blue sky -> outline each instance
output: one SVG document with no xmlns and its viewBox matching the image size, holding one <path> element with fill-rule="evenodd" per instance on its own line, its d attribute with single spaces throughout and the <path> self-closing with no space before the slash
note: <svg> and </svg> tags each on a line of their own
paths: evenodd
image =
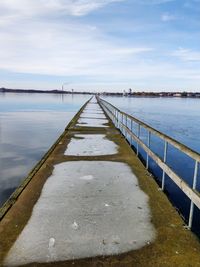
<svg viewBox="0 0 200 267">
<path fill-rule="evenodd" d="M 200 91 L 200 0 L 0 0 L 0 86 L 13 88 L 58 89 L 65 83 L 65 89 L 107 91 L 119 91 L 130 88 L 139 91 L 185 91 Z"/>
</svg>

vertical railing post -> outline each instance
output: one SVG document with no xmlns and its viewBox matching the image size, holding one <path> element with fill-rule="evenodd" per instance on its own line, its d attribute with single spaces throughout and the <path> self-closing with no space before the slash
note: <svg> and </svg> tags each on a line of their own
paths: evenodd
<svg viewBox="0 0 200 267">
<path fill-rule="evenodd" d="M 120 113 L 118 109 L 117 113 L 117 117 L 118 125 L 118 129 L 120 126 Z"/>
<path fill-rule="evenodd" d="M 124 112 L 122 115 L 122 129 L 123 135 L 125 135 L 124 126 Z"/>
<path fill-rule="evenodd" d="M 138 124 L 138 129 L 137 136 L 139 139 L 140 135 L 140 124 Z M 137 157 L 139 154 L 139 144 L 137 142 Z"/>
<path fill-rule="evenodd" d="M 124 124 L 125 117 L 123 113 L 122 114 L 122 131 L 123 135 L 125 135 Z"/>
<path fill-rule="evenodd" d="M 196 188 L 197 183 L 198 169 L 198 161 L 195 161 L 194 175 L 193 180 L 193 190 L 197 189 Z M 193 218 L 194 208 L 194 204 L 192 200 L 191 201 L 190 209 L 189 220 L 188 227 L 191 228 L 192 226 Z"/>
<path fill-rule="evenodd" d="M 152 132 L 148 131 L 147 144 L 148 148 L 150 148 L 150 143 L 151 133 Z M 148 171 L 149 165 L 149 156 L 147 152 L 146 164 L 146 168 Z"/>
<path fill-rule="evenodd" d="M 168 142 L 166 140 L 165 142 L 164 151 L 164 155 L 163 162 L 166 163 L 167 157 Z M 166 175 L 163 169 L 162 180 L 162 187 L 161 185 L 162 190 L 164 190 L 165 184 L 165 175 Z"/>
<path fill-rule="evenodd" d="M 119 128 L 118 125 L 119 125 L 118 118 L 118 113 L 119 113 L 117 109 L 116 112 L 116 127 Z"/>
<path fill-rule="evenodd" d="M 123 135 L 123 113 L 121 113 L 121 131 Z"/>
<path fill-rule="evenodd" d="M 123 135 L 123 125 L 122 127 L 123 123 L 123 115 L 120 111 L 121 116 L 119 117 L 121 117 L 120 122 L 120 129 L 121 127 L 120 131 Z"/>
<path fill-rule="evenodd" d="M 128 132 L 126 128 L 126 135 L 125 136 L 128 141 Z M 127 129 L 127 116 L 126 114 L 126 118 L 125 125 Z"/>
<path fill-rule="evenodd" d="M 132 127 L 133 129 L 132 125 L 133 127 L 133 122 L 131 118 L 131 132 L 132 134 L 133 130 Z M 132 146 L 132 140 L 133 142 L 132 138 L 133 139 L 131 134 L 130 143 L 130 146 Z"/>
</svg>

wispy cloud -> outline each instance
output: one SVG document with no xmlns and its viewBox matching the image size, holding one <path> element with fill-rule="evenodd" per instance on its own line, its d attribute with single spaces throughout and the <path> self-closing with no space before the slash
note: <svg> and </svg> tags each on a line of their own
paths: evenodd
<svg viewBox="0 0 200 267">
<path fill-rule="evenodd" d="M 151 4 L 149 5 L 154 4 L 152 5 L 162 4 L 175 1 L 176 0 L 140 0 L 140 3 L 145 4 L 149 4 L 147 5 Z"/>
<path fill-rule="evenodd" d="M 115 69 L 116 65 L 119 61 L 126 62 L 139 54 L 148 52 L 152 50 L 149 46 L 145 46 L 124 45 L 120 42 L 112 42 L 111 38 L 108 39 L 104 33 L 93 25 L 86 23 L 79 23 L 66 16 L 67 21 L 57 19 L 53 20 L 46 19 L 46 15 L 60 11 L 75 16 L 85 15 L 94 10 L 111 3 L 123 1 L 124 0 L 70 0 L 66 1 L 62 0 L 28 0 L 1 0 L 0 7 L 5 10 L 5 14 L 1 16 L 0 31 L 1 38 L 0 47 L 0 69 L 21 73 L 28 73 L 67 76 L 72 75 L 102 75 L 106 70 L 109 74 L 109 68 Z M 34 20 L 28 19 L 30 15 L 38 18 Z"/>
<path fill-rule="evenodd" d="M 163 13 L 161 16 L 161 20 L 164 22 L 172 21 L 176 19 L 177 18 L 173 15 L 168 13 Z"/>
<path fill-rule="evenodd" d="M 172 55 L 175 56 L 184 61 L 199 61 L 200 63 L 200 51 L 194 51 L 190 49 L 179 48 L 179 49 L 173 52 Z"/>
<path fill-rule="evenodd" d="M 36 0 L 1 0 L 0 5 L 0 9 L 5 11 L 3 12 L 16 12 L 25 15 L 35 15 L 51 13 L 58 12 L 63 12 L 66 14 L 74 16 L 81 16 L 86 15 L 91 12 L 95 10 L 103 7 L 107 5 L 112 3 L 124 1 L 125 0 Z"/>
<path fill-rule="evenodd" d="M 1 31 L 0 54 L 0 68 L 14 72 L 57 75 L 99 75 L 106 71 L 109 73 L 109 69 L 115 69 L 115 66 L 120 63 L 122 67 L 139 54 L 152 51 L 152 48 L 147 46 L 130 46 L 115 43 L 108 41 L 105 35 L 96 28 L 89 25 L 70 22 L 66 25 L 59 21 L 53 22 L 47 22 L 42 20 L 35 22 L 25 21 L 22 29 L 20 26 L 22 21 L 15 22 L 15 28 L 8 27 Z"/>
</svg>

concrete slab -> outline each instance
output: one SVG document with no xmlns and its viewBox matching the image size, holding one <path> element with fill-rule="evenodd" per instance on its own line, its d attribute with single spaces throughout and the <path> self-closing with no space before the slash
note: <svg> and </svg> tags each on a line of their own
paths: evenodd
<svg viewBox="0 0 200 267">
<path fill-rule="evenodd" d="M 89 112 L 83 112 L 80 117 L 81 118 L 91 118 L 102 119 L 106 119 L 106 117 L 103 113 L 97 114 L 99 113 L 96 114 L 91 112 L 87 113 Z"/>
<path fill-rule="evenodd" d="M 84 111 L 95 113 L 101 113 L 104 111 L 101 109 L 94 108 L 96 109 L 89 108 L 85 108 Z"/>
<path fill-rule="evenodd" d="M 99 104 L 97 103 L 91 103 L 89 102 L 86 106 L 86 108 L 90 108 L 92 109 L 99 108 L 97 109 L 101 108 Z"/>
<path fill-rule="evenodd" d="M 87 104 L 87 105 L 84 110 L 89 110 L 94 112 L 97 111 L 103 111 L 101 107 L 100 108 L 99 104 Z"/>
<path fill-rule="evenodd" d="M 66 155 L 83 156 L 92 156 L 105 155 L 109 155 L 116 154 L 118 151 L 118 146 L 113 142 L 107 139 L 105 135 L 97 134 L 87 134 L 85 135 L 81 134 L 77 134 L 76 133 L 75 138 L 72 138 L 64 154 Z M 80 139 L 75 139 L 78 138 Z"/>
<path fill-rule="evenodd" d="M 85 127 L 83 126 L 90 127 L 107 127 L 109 126 L 104 125 L 108 123 L 108 120 L 107 119 L 91 118 L 79 118 L 79 119 L 76 126 L 80 126 Z"/>
<path fill-rule="evenodd" d="M 104 112 L 100 110 L 98 111 L 96 111 L 84 109 L 83 113 L 92 114 L 104 114 Z"/>
<path fill-rule="evenodd" d="M 90 101 L 89 103 L 92 104 L 97 104 L 98 103 L 95 97 L 93 97 Z"/>
<path fill-rule="evenodd" d="M 150 221 L 151 217 L 149 208 L 147 195 L 139 188 L 137 179 L 127 164 L 123 163 L 99 161 L 100 162 L 83 161 L 78 162 L 66 162 L 56 165 L 52 175 L 49 177 L 44 186 L 40 197 L 33 210 L 32 215 L 28 223 L 7 255 L 5 262 L 6 266 L 19 266 L 34 262 L 51 262 L 90 257 L 94 257 L 100 255 L 113 255 L 141 248 L 152 242 L 155 237 L 155 231 L 153 226 Z"/>
</svg>

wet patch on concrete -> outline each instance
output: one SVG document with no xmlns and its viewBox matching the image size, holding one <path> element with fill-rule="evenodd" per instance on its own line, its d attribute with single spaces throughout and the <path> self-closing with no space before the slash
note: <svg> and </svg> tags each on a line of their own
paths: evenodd
<svg viewBox="0 0 200 267">
<path fill-rule="evenodd" d="M 75 126 L 90 127 L 109 127 L 106 125 L 104 125 L 108 123 L 108 120 L 106 119 L 86 118 L 80 118 L 78 121 L 77 125 Z"/>
<path fill-rule="evenodd" d="M 103 111 L 101 107 L 100 106 L 96 104 L 91 104 L 93 105 L 88 104 L 85 108 L 84 111 L 95 112 L 102 112 Z"/>
<path fill-rule="evenodd" d="M 81 118 L 91 118 L 102 119 L 106 119 L 106 116 L 102 113 L 97 113 L 97 114 L 90 112 L 83 112 L 80 117 Z"/>
<path fill-rule="evenodd" d="M 84 156 L 88 156 L 109 155 L 116 154 L 118 151 L 118 146 L 113 142 L 107 139 L 105 135 L 97 134 L 87 134 L 83 135 L 79 134 L 76 134 L 71 140 L 64 154 L 65 155 Z"/>
<path fill-rule="evenodd" d="M 117 254 L 141 248 L 153 240 L 155 236 L 155 231 L 153 226 L 150 221 L 151 219 L 147 195 L 139 188 L 137 179 L 127 164 L 101 161 L 99 162 L 81 161 L 79 162 L 67 162 L 56 165 L 53 173 L 46 182 L 43 188 L 42 193 L 38 201 L 34 207 L 32 215 L 28 223 L 9 252 L 4 263 L 9 266 L 18 266 L 34 262 L 50 262 L 89 257 L 93 257 L 101 255 L 110 255 Z"/>
<path fill-rule="evenodd" d="M 93 103 L 89 102 L 86 106 L 86 108 L 97 109 L 101 109 L 100 105 L 97 103 Z"/>
<path fill-rule="evenodd" d="M 98 114 L 99 113 L 103 114 L 103 111 L 100 109 L 86 109 L 88 108 L 84 109 L 85 112 Z"/>
</svg>

